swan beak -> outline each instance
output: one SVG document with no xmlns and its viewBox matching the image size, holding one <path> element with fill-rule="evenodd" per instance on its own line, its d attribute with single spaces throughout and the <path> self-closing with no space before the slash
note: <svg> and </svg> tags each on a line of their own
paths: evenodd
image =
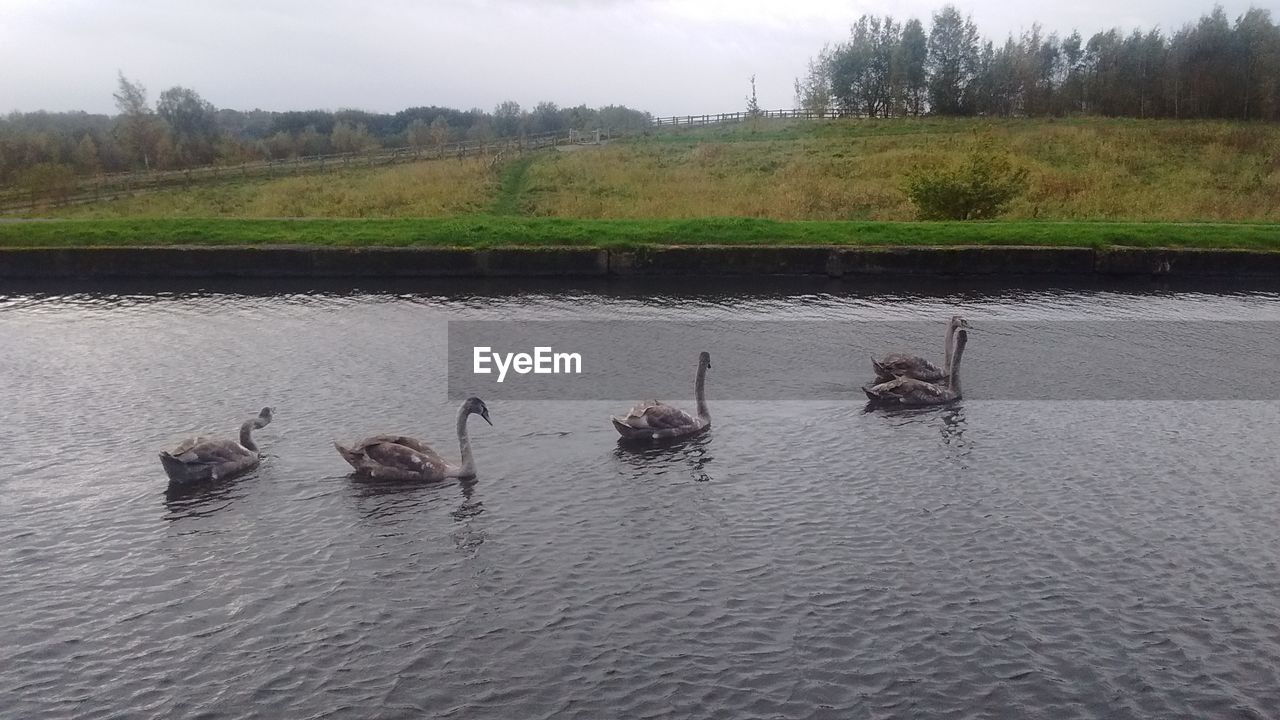
<svg viewBox="0 0 1280 720">
<path fill-rule="evenodd" d="M 494 426 L 490 419 L 488 414 L 487 409 L 480 413 L 480 415 L 490 426 Z"/>
</svg>

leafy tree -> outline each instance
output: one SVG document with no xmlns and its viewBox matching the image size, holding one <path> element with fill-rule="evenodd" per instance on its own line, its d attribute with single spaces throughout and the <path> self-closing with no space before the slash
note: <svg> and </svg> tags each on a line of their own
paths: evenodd
<svg viewBox="0 0 1280 720">
<path fill-rule="evenodd" d="M 442 149 L 449 139 L 450 131 L 447 121 L 441 116 L 437 116 L 431 123 L 429 127 L 430 138 L 433 145 Z"/>
<path fill-rule="evenodd" d="M 149 169 L 158 152 L 160 142 L 165 130 L 148 105 L 145 87 L 141 83 L 129 82 L 121 72 L 118 75 L 118 91 L 112 95 L 121 114 L 118 123 L 117 130 L 122 142 L 135 157 L 141 161 L 144 168 Z"/>
<path fill-rule="evenodd" d="M 180 86 L 175 86 L 161 93 L 157 103 L 157 113 L 168 124 L 179 160 L 186 166 L 211 163 L 213 159 L 214 143 L 217 135 L 216 118 L 216 108 L 194 91 Z"/>
<path fill-rule="evenodd" d="M 929 90 L 931 108 L 935 114 L 952 115 L 966 114 L 966 96 L 974 76 L 978 60 L 978 40 L 977 31 L 970 18 L 962 16 L 954 6 L 946 5 L 934 15 L 928 43 L 928 55 L 930 75 Z"/>
<path fill-rule="evenodd" d="M 484 143 L 491 142 L 495 136 L 489 117 L 483 114 L 476 116 L 473 122 L 467 130 L 467 136 L 468 140 Z"/>
<path fill-rule="evenodd" d="M 360 153 L 377 147 L 378 143 L 370 134 L 366 126 L 362 124 L 353 126 L 341 121 L 335 124 L 330 136 L 330 144 L 334 151 L 341 153 Z"/>
<path fill-rule="evenodd" d="M 927 95 L 927 82 L 928 40 L 920 20 L 912 18 L 902 26 L 901 38 L 895 63 L 901 72 L 904 109 L 909 114 L 919 116 L 925 111 Z"/>
<path fill-rule="evenodd" d="M 95 174 L 101 170 L 101 166 L 97 146 L 90 134 L 85 133 L 76 147 L 74 158 L 75 165 L 81 171 L 88 174 Z"/>
<path fill-rule="evenodd" d="M 407 127 L 406 132 L 408 142 L 410 146 L 416 149 L 423 149 L 428 147 L 432 144 L 432 139 L 430 129 L 431 126 L 421 118 L 414 118 Z"/>
<path fill-rule="evenodd" d="M 795 78 L 795 103 L 799 109 L 818 114 L 819 118 L 825 116 L 830 108 L 832 91 L 831 84 L 831 72 L 832 52 L 829 46 L 824 46 L 817 57 L 808 61 L 807 73 L 804 79 Z"/>
<path fill-rule="evenodd" d="M 559 108 L 554 102 L 544 101 L 538 103 L 528 117 L 528 124 L 530 131 L 535 134 L 554 132 L 559 132 L 565 129 L 566 124 Z"/>
<path fill-rule="evenodd" d="M 758 103 L 756 89 L 756 75 L 754 74 L 749 77 L 750 89 L 750 93 L 747 97 L 747 115 L 753 118 L 758 117 L 761 113 L 761 109 Z"/>
<path fill-rule="evenodd" d="M 1238 19 L 1235 27 L 1236 45 L 1242 74 L 1240 78 L 1242 98 L 1240 115 L 1243 119 L 1276 118 L 1280 113 L 1280 77 L 1280 28 L 1272 24 L 1270 10 L 1251 8 Z"/>
<path fill-rule="evenodd" d="M 499 137 L 516 137 L 524 132 L 524 122 L 523 111 L 517 102 L 508 100 L 501 103 L 496 107 L 493 113 L 492 124 L 493 129 Z"/>
</svg>

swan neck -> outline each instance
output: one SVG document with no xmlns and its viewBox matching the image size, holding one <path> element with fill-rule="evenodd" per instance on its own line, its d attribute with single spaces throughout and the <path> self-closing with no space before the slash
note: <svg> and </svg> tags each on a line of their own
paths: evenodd
<svg viewBox="0 0 1280 720">
<path fill-rule="evenodd" d="M 700 362 L 696 377 L 695 388 L 695 394 L 697 406 L 697 412 L 699 417 L 705 419 L 709 419 L 710 415 L 705 396 L 705 382 L 707 366 Z"/>
<path fill-rule="evenodd" d="M 459 477 L 471 477 L 475 475 L 475 465 L 467 427 L 468 412 L 463 408 L 459 408 L 456 421 L 456 428 L 460 447 L 461 463 L 459 470 Z"/>
<path fill-rule="evenodd" d="M 255 427 L 255 423 L 252 419 L 242 424 L 240 431 L 239 441 L 242 446 L 251 451 L 256 453 L 259 449 L 252 439 L 252 431 Z"/>
<path fill-rule="evenodd" d="M 954 356 L 951 361 L 948 368 L 949 374 L 948 381 L 950 389 L 958 395 L 961 390 L 960 367 L 963 354 L 967 341 L 967 336 L 963 336 L 957 344 L 954 351 Z"/>
<path fill-rule="evenodd" d="M 949 324 L 946 336 L 945 347 L 944 372 L 950 373 L 952 363 L 955 339 L 957 327 L 954 323 Z"/>
</svg>

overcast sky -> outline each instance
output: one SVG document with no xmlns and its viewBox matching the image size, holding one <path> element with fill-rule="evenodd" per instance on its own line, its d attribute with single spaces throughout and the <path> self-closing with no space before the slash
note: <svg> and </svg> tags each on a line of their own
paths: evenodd
<svg viewBox="0 0 1280 720">
<path fill-rule="evenodd" d="M 368 0 L 364 2 L 305 0 L 0 0 L 0 111 L 71 110 L 112 113 L 117 70 L 147 86 L 152 102 L 165 87 L 188 86 L 218 107 L 277 110 L 358 108 L 382 113 L 419 105 L 491 108 L 509 98 L 528 108 L 543 99 L 566 105 L 622 104 L 663 115 L 741 110 L 754 73 L 762 108 L 791 107 L 793 80 L 824 43 L 842 41 L 858 15 L 892 13 L 896 18 L 919 17 L 926 24 L 941 0 Z M 983 36 L 1000 40 L 1037 22 L 1064 35 L 1077 28 L 1086 36 L 1106 27 L 1176 28 L 1212 9 L 1211 0 L 1082 0 L 1049 4 L 972 0 L 954 3 L 972 16 Z M 1222 2 L 1232 21 L 1252 3 Z"/>
</svg>

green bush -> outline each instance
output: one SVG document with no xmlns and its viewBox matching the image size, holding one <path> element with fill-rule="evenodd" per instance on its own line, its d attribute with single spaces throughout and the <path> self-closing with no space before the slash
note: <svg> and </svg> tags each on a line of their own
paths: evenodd
<svg viewBox="0 0 1280 720">
<path fill-rule="evenodd" d="M 1026 191 L 1028 171 L 1024 168 L 1014 168 L 1007 154 L 996 151 L 988 140 L 978 144 L 959 167 L 931 169 L 917 169 L 908 173 L 904 190 L 916 207 L 919 218 L 923 220 L 980 220 L 994 218 L 1003 213 L 1014 198 Z"/>
</svg>

